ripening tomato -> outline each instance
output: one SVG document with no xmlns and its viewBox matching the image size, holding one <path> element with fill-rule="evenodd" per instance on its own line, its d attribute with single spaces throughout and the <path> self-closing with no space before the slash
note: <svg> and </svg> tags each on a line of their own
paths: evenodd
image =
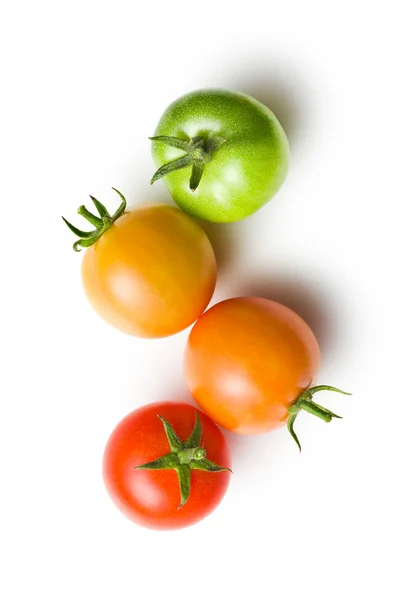
<svg viewBox="0 0 400 600">
<path fill-rule="evenodd" d="M 187 344 L 184 361 L 185 378 L 190 392 L 199 405 L 216 423 L 229 430 L 244 434 L 255 434 L 265 432 L 287 423 L 290 432 L 300 448 L 299 441 L 293 429 L 294 420 L 302 408 L 328 422 L 338 416 L 315 403 L 312 398 L 315 393 L 324 389 L 345 393 L 330 386 L 310 387 L 317 374 L 319 365 L 319 347 L 313 332 L 303 319 L 290 309 L 276 302 L 262 298 L 245 297 L 226 300 L 213 306 L 201 316 L 192 329 Z"/>
<path fill-rule="evenodd" d="M 105 207 L 92 197 L 101 217 L 94 216 L 83 206 L 77 211 L 96 227 L 95 231 L 88 233 L 79 230 L 66 221 L 71 230 L 81 238 L 74 245 L 74 249 L 79 250 L 78 246 L 87 247 L 82 263 L 82 276 L 85 292 L 94 309 L 110 324 L 127 333 L 137 336 L 150 338 L 167 336 L 182 330 L 194 322 L 206 308 L 212 296 L 216 281 L 216 265 L 215 256 L 210 242 L 204 231 L 186 214 L 174 207 L 161 204 L 145 204 L 136 206 L 125 213 L 126 202 L 120 192 L 122 204 L 114 216 L 109 215 Z"/>
<path fill-rule="evenodd" d="M 166 185 L 174 200 L 183 210 L 199 218 L 216 222 L 231 222 L 240 220 L 255 212 L 274 196 L 284 181 L 289 167 L 289 145 L 285 134 L 275 115 L 259 101 L 243 93 L 221 89 L 205 89 L 192 92 L 178 99 L 169 106 L 161 117 L 154 134 L 152 148 L 153 157 L 158 169 L 152 179 L 151 183 L 163 177 Z"/>
<path fill-rule="evenodd" d="M 160 402 L 144 406 L 132 412 L 117 425 L 107 442 L 103 459 L 103 476 L 109 495 L 118 508 L 130 519 L 140 525 L 155 529 L 178 529 L 194 524 L 212 512 L 223 498 L 230 480 L 230 452 L 222 433 L 214 423 L 200 411 L 187 404 L 179 402 Z"/>
</svg>

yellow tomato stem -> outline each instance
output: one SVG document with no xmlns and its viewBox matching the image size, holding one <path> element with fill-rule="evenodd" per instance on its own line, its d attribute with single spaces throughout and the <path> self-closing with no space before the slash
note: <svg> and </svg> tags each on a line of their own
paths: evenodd
<svg viewBox="0 0 400 600">
<path fill-rule="evenodd" d="M 86 232 L 79 229 L 74 226 L 62 216 L 63 220 L 71 231 L 80 238 L 80 239 L 73 244 L 73 249 L 78 252 L 80 251 L 81 247 L 88 247 L 94 244 L 112 225 L 118 218 L 124 214 L 126 207 L 126 201 L 124 196 L 116 188 L 111 188 L 121 197 L 121 203 L 116 212 L 111 216 L 105 207 L 97 199 L 92 196 L 90 196 L 100 216 L 98 217 L 89 211 L 84 205 L 80 206 L 77 212 L 93 225 L 97 228 L 94 231 Z"/>
</svg>

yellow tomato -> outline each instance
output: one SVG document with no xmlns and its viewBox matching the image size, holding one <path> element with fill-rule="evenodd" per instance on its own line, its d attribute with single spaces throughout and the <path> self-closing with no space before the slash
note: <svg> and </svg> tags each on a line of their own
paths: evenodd
<svg viewBox="0 0 400 600">
<path fill-rule="evenodd" d="M 88 246 L 82 261 L 82 276 L 85 292 L 94 309 L 109 323 L 124 332 L 137 336 L 151 338 L 168 336 L 182 330 L 194 322 L 206 308 L 212 296 L 216 281 L 216 265 L 215 256 L 210 242 L 204 231 L 187 215 L 175 207 L 161 204 L 143 204 L 121 213 L 105 230 L 94 242 L 81 240 L 81 245 Z"/>
</svg>

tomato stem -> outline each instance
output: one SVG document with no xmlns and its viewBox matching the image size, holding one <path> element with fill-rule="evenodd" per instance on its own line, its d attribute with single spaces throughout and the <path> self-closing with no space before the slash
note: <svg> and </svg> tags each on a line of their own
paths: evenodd
<svg viewBox="0 0 400 600">
<path fill-rule="evenodd" d="M 342 418 L 326 408 L 314 402 L 313 397 L 314 394 L 320 391 L 331 391 L 346 395 L 352 395 L 349 393 L 341 390 L 332 386 L 320 385 L 303 391 L 294 403 L 288 408 L 289 416 L 287 421 L 287 425 L 289 432 L 301 451 L 301 446 L 298 438 L 294 430 L 294 423 L 300 411 L 304 410 L 313 415 L 318 417 L 326 422 L 330 422 L 334 418 L 342 419 Z"/>
<path fill-rule="evenodd" d="M 163 143 L 167 145 L 184 151 L 186 154 L 172 161 L 161 166 L 152 177 L 151 184 L 172 172 L 191 166 L 192 170 L 189 184 L 190 190 L 195 191 L 199 185 L 204 171 L 204 166 L 212 160 L 214 153 L 227 141 L 220 136 L 215 136 L 207 140 L 198 136 L 190 139 L 186 139 L 169 136 L 156 136 L 149 138 L 150 140 Z"/>
<path fill-rule="evenodd" d="M 184 442 L 180 439 L 169 422 L 165 420 L 162 416 L 158 415 L 163 424 L 165 433 L 168 440 L 171 452 L 151 462 L 135 467 L 135 469 L 156 470 L 174 469 L 177 473 L 181 497 L 179 509 L 187 502 L 190 494 L 191 480 L 191 470 L 193 469 L 211 472 L 230 471 L 230 469 L 219 466 L 206 458 L 206 450 L 200 446 L 202 432 L 201 423 L 196 411 L 196 421 L 192 432 L 188 439 Z"/>
<path fill-rule="evenodd" d="M 193 460 L 203 460 L 206 456 L 206 452 L 204 448 L 199 447 L 197 448 L 189 448 L 178 451 L 177 455 L 179 460 L 181 464 L 189 464 Z"/>
<path fill-rule="evenodd" d="M 88 232 L 80 230 L 67 221 L 64 217 L 62 217 L 69 229 L 80 238 L 80 239 L 73 244 L 73 249 L 78 252 L 80 251 L 81 247 L 88 247 L 94 244 L 112 225 L 118 218 L 124 214 L 126 207 L 126 201 L 121 192 L 114 188 L 111 188 L 121 197 L 121 203 L 116 212 L 111 216 L 103 204 L 99 202 L 96 198 L 90 196 L 100 216 L 98 217 L 92 213 L 83 205 L 79 207 L 77 212 L 93 225 L 95 226 L 95 230 Z"/>
</svg>

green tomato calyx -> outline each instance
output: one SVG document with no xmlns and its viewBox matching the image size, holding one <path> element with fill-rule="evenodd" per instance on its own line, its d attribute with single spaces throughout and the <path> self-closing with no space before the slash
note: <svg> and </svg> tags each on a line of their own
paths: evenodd
<svg viewBox="0 0 400 600">
<path fill-rule="evenodd" d="M 95 230 L 88 232 L 80 230 L 67 221 L 63 216 L 62 218 L 71 231 L 80 238 L 80 239 L 73 244 L 73 248 L 77 253 L 82 249 L 78 247 L 88 247 L 94 244 L 112 225 L 115 221 L 125 213 L 126 205 L 125 197 L 116 188 L 111 188 L 121 197 L 121 203 L 116 212 L 111 216 L 105 207 L 105 206 L 92 196 L 90 196 L 100 216 L 98 217 L 89 211 L 83 205 L 79 207 L 77 212 L 93 225 L 95 226 Z"/>
<path fill-rule="evenodd" d="M 227 141 L 219 136 L 215 136 L 207 140 L 205 138 L 196 136 L 188 140 L 170 136 L 155 136 L 148 139 L 185 151 L 184 155 L 172 161 L 161 166 L 152 177 L 151 185 L 157 180 L 174 171 L 182 169 L 191 166 L 192 170 L 189 185 L 192 191 L 196 190 L 202 177 L 204 170 L 204 166 L 212 160 L 214 153 Z"/>
<path fill-rule="evenodd" d="M 196 411 L 196 421 L 192 432 L 188 439 L 184 442 L 180 439 L 169 422 L 159 415 L 164 427 L 165 433 L 168 440 L 171 452 L 151 462 L 135 467 L 135 469 L 152 470 L 157 470 L 174 469 L 177 474 L 179 483 L 181 500 L 178 508 L 181 508 L 187 501 L 190 495 L 191 481 L 191 470 L 194 469 L 212 472 L 231 471 L 230 469 L 217 465 L 206 458 L 206 450 L 200 446 L 202 431 L 200 420 Z"/>
<path fill-rule="evenodd" d="M 204 448 L 198 447 L 200 448 L 190 448 L 181 450 L 177 454 L 179 461 L 183 464 L 189 464 L 193 460 L 203 460 L 206 456 L 206 452 Z"/>
<path fill-rule="evenodd" d="M 343 417 L 338 416 L 328 409 L 319 405 L 313 401 L 313 395 L 318 392 L 323 390 L 335 392 L 346 395 L 351 395 L 351 393 L 346 392 L 334 387 L 325 385 L 322 385 L 304 390 L 293 404 L 288 409 L 289 417 L 287 423 L 287 425 L 289 432 L 298 446 L 298 447 L 301 452 L 301 446 L 298 438 L 294 430 L 294 423 L 300 411 L 304 410 L 320 418 L 326 422 L 330 422 L 334 418 L 340 419 Z"/>
</svg>

